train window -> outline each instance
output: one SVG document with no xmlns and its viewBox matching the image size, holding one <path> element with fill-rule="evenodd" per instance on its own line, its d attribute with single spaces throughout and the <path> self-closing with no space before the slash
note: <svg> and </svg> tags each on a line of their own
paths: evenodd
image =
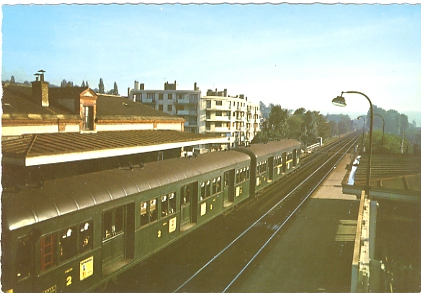
<svg viewBox="0 0 421 293">
<path fill-rule="evenodd" d="M 250 167 L 247 167 L 246 172 L 246 178 L 247 180 L 250 179 Z"/>
<path fill-rule="evenodd" d="M 103 238 L 104 240 L 113 236 L 112 217 L 112 211 L 105 211 L 103 215 Z"/>
<path fill-rule="evenodd" d="M 221 192 L 221 176 L 214 178 L 212 184 L 212 190 L 214 194 Z"/>
<path fill-rule="evenodd" d="M 190 191 L 188 186 L 186 185 L 185 185 L 181 187 L 181 205 L 184 205 L 190 203 Z"/>
<path fill-rule="evenodd" d="M 120 207 L 115 210 L 115 220 L 114 218 L 115 232 L 117 234 L 122 233 L 124 228 L 124 211 L 125 207 Z"/>
<path fill-rule="evenodd" d="M 175 212 L 176 210 L 176 201 L 175 192 L 165 195 L 161 196 L 161 217 L 164 217 Z"/>
<path fill-rule="evenodd" d="M 27 240 L 25 239 L 21 239 L 18 244 L 16 258 L 16 275 L 19 279 L 24 278 L 29 275 L 30 271 L 31 259 L 31 246 Z"/>
<path fill-rule="evenodd" d="M 176 211 L 176 193 L 174 192 L 169 194 L 169 214 L 175 213 Z"/>
<path fill-rule="evenodd" d="M 202 200 L 210 196 L 211 190 L 211 181 L 209 180 L 205 181 L 207 182 L 203 181 L 201 184 L 201 200 Z"/>
<path fill-rule="evenodd" d="M 164 217 L 168 215 L 168 209 L 169 211 L 168 202 L 169 202 L 168 197 L 167 195 L 163 195 L 165 196 L 161 196 L 161 217 Z"/>
<path fill-rule="evenodd" d="M 148 202 L 144 201 L 146 202 L 142 202 L 141 205 L 140 214 L 141 218 L 140 222 L 141 226 L 147 225 L 149 220 L 147 208 L 148 206 Z"/>
<path fill-rule="evenodd" d="M 150 211 L 150 223 L 156 221 L 157 221 L 158 217 L 157 203 L 157 199 L 153 199 L 151 200 L 150 201 L 150 207 L 149 205 Z"/>
<path fill-rule="evenodd" d="M 206 192 L 205 191 L 206 187 L 205 186 L 205 182 L 202 182 L 201 185 L 201 193 L 200 198 L 202 201 L 205 197 Z"/>
<path fill-rule="evenodd" d="M 63 261 L 75 256 L 77 252 L 76 250 L 77 248 L 77 238 L 76 231 L 77 231 L 75 227 L 72 227 L 61 231 L 60 235 L 59 244 L 59 249 L 60 261 Z"/>
<path fill-rule="evenodd" d="M 93 249 L 92 248 L 93 242 L 93 221 L 91 220 L 80 225 L 79 230 L 79 235 L 80 233 L 79 240 L 79 248 L 80 252 L 82 252 Z"/>
<path fill-rule="evenodd" d="M 41 245 L 41 253 L 40 257 L 41 265 L 41 271 L 47 270 L 48 269 L 56 264 L 56 236 L 55 234 L 51 234 L 41 238 L 40 247 Z"/>
<path fill-rule="evenodd" d="M 224 189 L 229 186 L 229 171 L 226 171 L 224 174 Z"/>
<path fill-rule="evenodd" d="M 239 183 L 240 181 L 240 170 L 236 170 L 236 183 Z"/>
</svg>

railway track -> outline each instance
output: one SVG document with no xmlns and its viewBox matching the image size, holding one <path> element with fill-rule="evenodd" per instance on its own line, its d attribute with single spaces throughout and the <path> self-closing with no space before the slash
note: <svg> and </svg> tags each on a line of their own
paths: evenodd
<svg viewBox="0 0 421 293">
<path fill-rule="evenodd" d="M 348 140 L 335 142 L 313 155 L 308 157 L 301 167 L 297 169 L 295 173 L 272 185 L 265 190 L 258 200 L 266 203 L 259 208 L 264 209 L 269 205 L 273 205 L 263 215 L 245 229 L 233 240 L 216 254 L 212 258 L 177 287 L 173 292 L 227 292 L 266 247 L 274 237 L 276 237 L 300 209 L 334 167 L 351 148 L 355 144 L 356 138 L 351 136 Z M 272 198 L 272 201 L 263 201 L 262 198 Z M 274 205 L 273 200 L 278 200 Z M 247 213 L 238 213 L 243 215 Z"/>
</svg>

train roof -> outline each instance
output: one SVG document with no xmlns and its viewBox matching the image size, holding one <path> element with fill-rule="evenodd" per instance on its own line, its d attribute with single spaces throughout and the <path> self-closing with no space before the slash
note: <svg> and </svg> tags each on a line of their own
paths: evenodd
<svg viewBox="0 0 421 293">
<path fill-rule="evenodd" d="M 142 168 L 138 165 L 133 168 L 122 168 L 47 181 L 40 187 L 24 187 L 20 192 L 4 192 L 2 197 L 3 229 L 14 230 L 73 212 L 111 201 L 141 192 L 176 182 L 236 164 L 250 162 L 250 157 L 243 153 L 232 151 L 221 151 L 198 155 L 198 157 L 169 159 L 163 161 L 147 163 Z"/>
<path fill-rule="evenodd" d="M 299 141 L 291 139 L 282 139 L 278 141 L 273 141 L 266 143 L 253 144 L 248 147 L 238 148 L 234 149 L 236 150 L 247 153 L 256 157 L 257 158 L 279 152 L 287 151 L 301 146 L 301 143 Z"/>
</svg>

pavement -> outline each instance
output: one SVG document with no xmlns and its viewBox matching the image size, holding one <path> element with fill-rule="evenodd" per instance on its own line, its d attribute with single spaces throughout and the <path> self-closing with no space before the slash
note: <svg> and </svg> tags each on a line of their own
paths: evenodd
<svg viewBox="0 0 421 293">
<path fill-rule="evenodd" d="M 350 155 L 346 154 L 336 167 L 294 218 L 282 234 L 274 238 L 268 248 L 264 250 L 256 260 L 254 265 L 230 288 L 229 292 L 349 292 L 351 283 L 351 267 L 359 202 L 356 196 L 342 194 L 341 182 L 346 172 L 346 166 L 350 160 Z"/>
</svg>

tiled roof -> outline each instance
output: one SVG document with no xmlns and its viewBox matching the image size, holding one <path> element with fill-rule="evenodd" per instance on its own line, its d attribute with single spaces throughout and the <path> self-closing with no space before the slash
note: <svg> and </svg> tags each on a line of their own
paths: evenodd
<svg viewBox="0 0 421 293">
<path fill-rule="evenodd" d="M 400 195 L 414 195 L 417 197 L 416 201 L 421 201 L 421 158 L 413 155 L 409 155 L 373 154 L 371 168 L 370 194 L 384 194 L 384 197 L 397 195 L 395 199 Z M 343 180 L 344 191 L 360 190 L 364 190 L 366 182 L 368 158 L 366 154 L 363 154 L 356 170 L 354 183 L 348 183 L 348 179 L 350 175 L 349 171 Z"/>
<path fill-rule="evenodd" d="M 61 106 L 54 103 L 51 103 L 49 107 L 44 107 L 39 103 L 36 102 L 32 97 L 32 88 L 27 86 L 12 85 L 8 85 L 3 87 L 3 95 L 2 100 L 3 116 L 10 116 L 11 118 L 18 117 L 24 117 L 21 115 L 27 116 L 33 114 L 40 115 L 39 118 L 45 118 L 45 116 L 67 115 L 76 116 L 71 111 Z"/>
<path fill-rule="evenodd" d="M 2 142 L 2 150 L 4 162 L 29 166 L 42 164 L 63 162 L 67 161 L 109 157 L 154 151 L 185 146 L 194 145 L 202 143 L 221 143 L 223 138 L 210 135 L 198 134 L 194 133 L 164 130 L 141 130 L 137 131 L 119 131 L 91 133 L 54 133 L 23 135 L 19 138 L 15 139 L 6 140 Z"/>
<path fill-rule="evenodd" d="M 58 99 L 76 99 L 88 88 L 76 87 L 49 87 L 49 99 L 50 103 L 49 107 L 44 107 L 32 98 L 32 89 L 30 86 L 14 85 L 9 85 L 3 86 L 3 97 L 2 101 L 3 111 L 3 119 L 8 118 L 33 119 L 45 119 L 62 115 L 61 118 L 71 118 L 80 117 L 80 113 L 74 113 L 57 102 Z M 97 120 L 147 120 L 180 122 L 184 121 L 184 119 L 152 108 L 142 104 L 134 102 L 124 97 L 97 94 Z"/>
<path fill-rule="evenodd" d="M 97 105 L 97 116 L 98 120 L 105 119 L 122 119 L 126 120 L 139 119 L 154 119 L 169 120 L 184 121 L 184 119 L 152 108 L 130 100 L 126 98 L 122 97 L 105 95 L 98 94 Z"/>
</svg>

